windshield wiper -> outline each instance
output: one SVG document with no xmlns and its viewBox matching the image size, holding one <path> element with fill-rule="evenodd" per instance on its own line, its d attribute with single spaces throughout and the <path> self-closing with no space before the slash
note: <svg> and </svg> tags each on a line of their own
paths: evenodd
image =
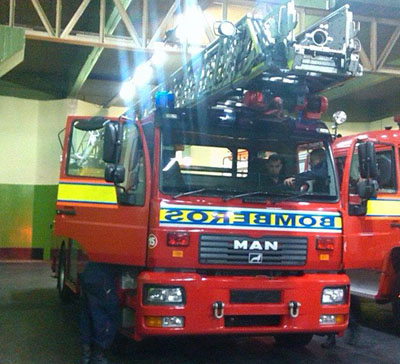
<svg viewBox="0 0 400 364">
<path fill-rule="evenodd" d="M 254 192 L 250 192 L 238 194 L 230 196 L 224 197 L 223 199 L 224 201 L 228 201 L 235 198 L 239 198 L 251 196 L 255 195 L 259 195 L 259 194 L 267 196 L 271 196 L 271 194 L 270 192 L 262 191 L 252 191 Z"/>
<path fill-rule="evenodd" d="M 184 196 L 186 196 L 191 195 L 208 191 L 214 192 L 223 192 L 224 190 L 220 188 L 200 188 L 202 189 L 193 190 L 185 192 L 180 193 L 173 196 L 171 197 L 174 199 Z"/>
</svg>

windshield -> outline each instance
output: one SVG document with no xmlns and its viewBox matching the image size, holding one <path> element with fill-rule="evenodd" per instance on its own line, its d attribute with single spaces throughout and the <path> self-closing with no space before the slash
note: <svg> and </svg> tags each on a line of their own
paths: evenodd
<svg viewBox="0 0 400 364">
<path fill-rule="evenodd" d="M 246 137 L 238 137 L 230 134 L 230 129 L 226 129 L 225 134 L 199 133 L 192 131 L 177 130 L 161 133 L 160 190 L 176 198 L 189 195 L 221 196 L 225 201 L 233 198 L 269 200 L 279 201 L 300 198 L 304 200 L 336 200 L 337 196 L 336 183 L 329 142 L 309 137 L 293 135 L 283 135 L 278 138 L 262 131 Z"/>
</svg>

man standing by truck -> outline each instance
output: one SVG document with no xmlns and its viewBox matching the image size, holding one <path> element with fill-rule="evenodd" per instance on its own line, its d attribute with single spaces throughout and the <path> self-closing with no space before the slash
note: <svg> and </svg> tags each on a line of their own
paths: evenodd
<svg viewBox="0 0 400 364">
<path fill-rule="evenodd" d="M 119 271 L 119 266 L 110 264 L 105 264 L 92 262 L 88 262 L 81 276 L 81 282 L 82 292 L 81 296 L 80 327 L 82 350 L 81 364 L 110 364 L 104 353 L 113 342 L 117 328 L 118 302 L 115 287 L 115 279 L 118 275 Z"/>
</svg>

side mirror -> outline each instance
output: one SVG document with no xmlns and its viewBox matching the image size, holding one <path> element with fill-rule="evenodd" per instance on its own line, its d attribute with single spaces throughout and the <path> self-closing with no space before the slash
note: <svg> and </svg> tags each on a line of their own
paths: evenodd
<svg viewBox="0 0 400 364">
<path fill-rule="evenodd" d="M 358 145 L 359 169 L 360 176 L 363 178 L 369 178 L 376 179 L 378 175 L 378 171 L 377 167 L 376 156 L 374 145 L 372 142 L 363 142 Z"/>
<path fill-rule="evenodd" d="M 125 178 L 125 168 L 121 165 L 116 165 L 110 164 L 106 166 L 105 171 L 105 180 L 108 182 L 113 182 L 114 184 L 118 184 L 124 182 Z"/>
<path fill-rule="evenodd" d="M 378 189 L 378 183 L 374 180 L 363 180 L 357 183 L 357 191 L 359 196 L 363 199 L 367 200 L 372 197 L 376 197 Z"/>
<path fill-rule="evenodd" d="M 104 139 L 103 156 L 103 160 L 107 163 L 118 163 L 118 148 L 119 144 L 120 124 L 116 122 L 110 122 L 106 123 L 104 131 Z"/>
</svg>

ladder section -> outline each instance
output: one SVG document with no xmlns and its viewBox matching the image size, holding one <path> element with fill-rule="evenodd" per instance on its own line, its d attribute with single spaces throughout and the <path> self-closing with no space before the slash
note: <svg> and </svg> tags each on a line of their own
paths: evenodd
<svg viewBox="0 0 400 364">
<path fill-rule="evenodd" d="M 279 95 L 293 93 L 314 94 L 322 91 L 348 79 L 362 74 L 362 67 L 359 61 L 360 43 L 356 37 L 357 30 L 348 4 L 332 13 L 294 38 L 293 31 L 296 25 L 297 14 L 292 1 L 286 5 L 276 8 L 263 19 L 254 17 L 246 16 L 236 24 L 236 35 L 229 37 L 220 37 L 173 74 L 165 85 L 158 86 L 153 92 L 164 90 L 173 92 L 176 108 L 191 108 L 199 104 L 211 105 L 225 100 L 241 90 L 253 90 Z M 150 110 L 155 107 L 152 103 Z"/>
</svg>

